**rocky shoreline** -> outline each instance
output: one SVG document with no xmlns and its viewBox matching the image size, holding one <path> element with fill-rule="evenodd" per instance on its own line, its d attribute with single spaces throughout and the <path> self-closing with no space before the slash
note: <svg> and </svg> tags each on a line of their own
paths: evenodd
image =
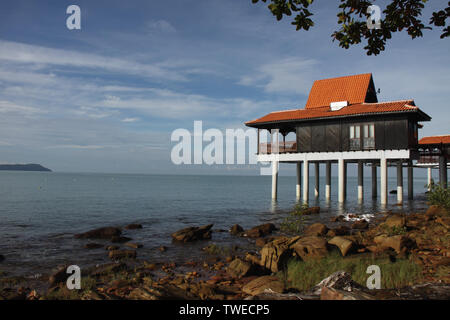
<svg viewBox="0 0 450 320">
<path fill-rule="evenodd" d="M 229 248 L 210 243 L 213 225 L 186 228 L 172 233 L 172 239 L 189 250 L 190 242 L 205 241 L 204 252 L 208 253 L 208 258 L 177 264 L 173 262 L 155 263 L 139 259 L 139 249 L 143 246 L 122 235 L 122 228 L 113 227 L 101 228 L 74 235 L 76 239 L 88 239 L 85 249 L 96 249 L 105 247 L 95 239 L 106 239 L 112 243 L 104 249 L 112 262 L 82 270 L 81 290 L 69 290 L 66 285 L 68 266 L 62 266 L 52 274 L 35 279 L 27 279 L 19 277 L 0 279 L 0 300 L 24 299 L 31 300 L 75 299 L 92 300 L 128 299 L 136 300 L 187 299 L 197 300 L 202 299 L 232 300 L 245 299 L 301 300 L 420 299 L 450 299 L 450 236 L 449 232 L 450 218 L 447 211 L 432 205 L 425 213 L 395 214 L 390 213 L 375 215 L 374 220 L 368 221 L 360 216 L 340 216 L 332 218 L 327 224 L 315 223 L 306 227 L 301 234 L 293 235 L 276 232 L 278 226 L 268 223 L 246 230 L 238 225 L 232 226 L 229 231 L 233 236 L 250 238 L 256 250 L 245 252 L 233 247 Z M 391 261 L 402 260 L 420 267 L 420 275 L 414 282 L 400 288 L 380 289 L 369 289 L 352 279 L 352 274 L 343 270 L 330 271 L 323 279 L 307 290 L 298 290 L 287 277 L 290 261 L 318 262 L 331 257 L 340 261 L 369 259 L 387 259 Z M 309 208 L 304 215 L 319 214 L 321 208 Z M 139 223 L 123 227 L 130 231 L 143 228 Z M 0 254 L 0 264 L 4 257 Z"/>
</svg>

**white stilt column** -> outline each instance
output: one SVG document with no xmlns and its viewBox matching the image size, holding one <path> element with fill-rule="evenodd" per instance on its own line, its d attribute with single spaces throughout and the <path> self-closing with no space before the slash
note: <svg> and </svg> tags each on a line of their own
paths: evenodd
<svg viewBox="0 0 450 320">
<path fill-rule="evenodd" d="M 331 161 L 327 161 L 326 164 L 326 180 L 325 193 L 325 197 L 328 202 L 331 198 Z"/>
<path fill-rule="evenodd" d="M 315 165 L 315 198 L 318 198 L 319 196 L 319 185 L 320 171 L 319 162 L 316 162 Z"/>
<path fill-rule="evenodd" d="M 343 189 L 344 196 L 344 200 L 346 200 L 347 196 L 347 163 L 345 160 L 343 165 L 344 167 L 344 191 Z"/>
<path fill-rule="evenodd" d="M 397 202 L 398 204 L 402 204 L 403 202 L 403 165 L 402 160 L 399 160 L 397 164 Z"/>
<path fill-rule="evenodd" d="M 363 182 L 364 178 L 364 165 L 363 161 L 358 161 L 358 201 L 361 202 L 363 201 L 364 195 L 364 186 Z"/>
<path fill-rule="evenodd" d="M 408 163 L 408 199 L 411 200 L 413 199 L 413 191 L 414 193 L 413 186 L 413 165 L 412 160 L 409 160 Z"/>
<path fill-rule="evenodd" d="M 375 199 L 377 198 L 377 168 L 376 163 L 373 163 L 372 166 L 372 198 Z"/>
<path fill-rule="evenodd" d="M 380 200 L 382 205 L 386 205 L 387 203 L 387 196 L 388 192 L 387 187 L 388 189 L 387 180 L 387 159 L 385 158 L 381 158 L 380 161 L 380 174 L 381 178 L 380 189 L 380 193 L 381 198 Z"/>
<path fill-rule="evenodd" d="M 432 175 L 432 169 L 433 168 L 429 167 L 427 169 L 427 187 L 428 191 L 431 191 Z"/>
<path fill-rule="evenodd" d="M 277 192 L 278 174 L 278 168 L 279 164 L 278 161 L 272 161 L 272 200 L 276 200 L 277 198 Z"/>
<path fill-rule="evenodd" d="M 344 159 L 340 158 L 338 161 L 338 201 L 341 203 L 343 203 L 345 198 L 344 189 L 345 191 L 345 177 L 344 179 L 345 172 L 344 163 Z"/>
<path fill-rule="evenodd" d="M 307 160 L 305 160 L 303 166 L 303 202 L 306 203 L 308 202 L 309 198 L 309 161 Z"/>
<path fill-rule="evenodd" d="M 296 197 L 298 201 L 301 197 L 301 162 L 297 162 L 296 165 L 297 180 L 296 183 Z"/>
</svg>

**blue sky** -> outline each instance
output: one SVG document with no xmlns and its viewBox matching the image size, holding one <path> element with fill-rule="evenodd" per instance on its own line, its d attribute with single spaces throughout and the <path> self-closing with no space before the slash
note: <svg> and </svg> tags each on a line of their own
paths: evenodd
<svg viewBox="0 0 450 320">
<path fill-rule="evenodd" d="M 193 131 L 193 120 L 202 120 L 204 128 L 241 128 L 245 122 L 275 110 L 303 108 L 313 80 L 351 74 L 372 72 L 381 101 L 413 98 L 419 107 L 433 117 L 432 123 L 426 123 L 420 135 L 448 134 L 450 69 L 448 61 L 450 41 L 439 39 L 439 30 L 425 31 L 425 38 L 412 40 L 405 35 L 395 35 L 382 55 L 367 57 L 361 45 L 345 51 L 333 43 L 330 36 L 336 27 L 337 1 L 319 1 L 312 7 L 316 26 L 308 32 L 297 32 L 287 21 L 277 22 L 263 3 L 255 5 L 249 0 L 88 1 L 39 1 L 3 0 L 0 4 L 0 163 L 40 163 L 58 171 L 145 173 L 238 173 L 258 172 L 245 166 L 175 166 L 170 162 L 171 132 L 179 127 Z M 67 30 L 66 25 L 66 7 L 75 3 L 81 7 L 81 30 Z M 444 6 L 446 1 L 433 1 L 425 12 L 426 18 L 438 3 Z"/>
</svg>

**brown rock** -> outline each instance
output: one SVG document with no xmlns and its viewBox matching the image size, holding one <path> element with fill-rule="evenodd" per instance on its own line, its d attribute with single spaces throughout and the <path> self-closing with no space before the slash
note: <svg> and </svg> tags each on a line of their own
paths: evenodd
<svg viewBox="0 0 450 320">
<path fill-rule="evenodd" d="M 271 223 L 266 223 L 268 224 L 263 224 L 252 228 L 244 232 L 247 237 L 253 238 L 256 238 L 263 237 L 272 233 L 276 229 L 275 225 Z"/>
<path fill-rule="evenodd" d="M 238 258 L 237 258 L 230 263 L 226 270 L 229 275 L 236 278 L 239 278 L 251 275 L 251 274 L 254 270 L 253 266 L 250 262 L 244 261 Z"/>
<path fill-rule="evenodd" d="M 128 299 L 133 300 L 160 300 L 160 298 L 161 294 L 153 289 L 149 290 L 147 290 L 151 288 L 141 287 L 139 287 L 134 289 L 129 293 L 128 298 Z"/>
<path fill-rule="evenodd" d="M 406 224 L 406 218 L 399 215 L 395 215 L 393 216 L 388 217 L 382 225 L 389 228 L 403 228 Z"/>
<path fill-rule="evenodd" d="M 344 225 L 340 226 L 334 229 L 333 230 L 337 236 L 348 235 L 350 232 L 350 228 L 346 226 L 342 226 Z"/>
<path fill-rule="evenodd" d="M 321 223 L 314 223 L 306 228 L 304 232 L 304 235 L 307 236 L 325 236 L 328 231 L 328 227 Z"/>
<path fill-rule="evenodd" d="M 144 227 L 140 224 L 130 224 L 126 226 L 125 225 L 124 229 L 129 230 L 141 229 Z"/>
<path fill-rule="evenodd" d="M 111 242 L 114 243 L 124 243 L 129 241 L 132 240 L 131 238 L 123 236 L 115 236 L 111 238 Z"/>
<path fill-rule="evenodd" d="M 369 225 L 368 221 L 367 221 L 363 219 L 364 220 L 360 220 L 353 223 L 351 227 L 353 229 L 366 229 L 370 226 Z"/>
<path fill-rule="evenodd" d="M 256 265 L 260 265 L 261 263 L 260 258 L 254 254 L 250 253 L 246 253 L 245 260 L 251 263 L 252 264 Z"/>
<path fill-rule="evenodd" d="M 349 240 L 339 236 L 337 236 L 328 241 L 328 244 L 334 245 L 338 247 L 342 255 L 342 256 L 346 256 L 352 248 L 353 246 L 353 242 Z"/>
<path fill-rule="evenodd" d="M 134 249 L 142 248 L 143 246 L 142 244 L 138 243 L 133 243 L 129 242 L 124 245 Z"/>
<path fill-rule="evenodd" d="M 427 216 L 432 217 L 442 215 L 442 213 L 445 213 L 445 209 L 442 208 L 442 207 L 435 205 L 431 205 L 427 210 L 425 214 Z"/>
<path fill-rule="evenodd" d="M 446 216 L 442 216 L 437 218 L 436 219 L 435 221 L 445 227 L 447 230 L 450 229 L 450 217 Z"/>
<path fill-rule="evenodd" d="M 246 284 L 242 289 L 243 292 L 252 296 L 260 294 L 267 290 L 268 291 L 279 293 L 283 293 L 284 289 L 284 285 L 282 281 L 278 278 L 273 276 L 263 276 L 255 279 Z"/>
<path fill-rule="evenodd" d="M 338 215 L 340 216 L 333 217 L 329 220 L 332 222 L 343 222 L 345 220 L 345 216 L 343 215 Z"/>
<path fill-rule="evenodd" d="M 255 245 L 259 247 L 263 247 L 268 241 L 268 239 L 266 238 L 257 238 L 255 241 Z"/>
<path fill-rule="evenodd" d="M 176 232 L 171 235 L 174 241 L 185 242 L 190 242 L 194 241 L 201 240 L 211 239 L 211 231 L 210 229 L 212 228 L 213 224 L 209 224 L 211 225 L 207 225 L 200 227 L 190 227 L 182 229 Z"/>
<path fill-rule="evenodd" d="M 327 247 L 327 243 L 325 239 L 315 236 L 308 236 L 300 239 L 291 247 L 299 257 L 300 256 L 304 261 L 311 259 L 323 258 L 328 252 Z"/>
<path fill-rule="evenodd" d="M 118 228 L 114 227 L 103 227 L 105 228 L 100 228 L 89 231 L 84 233 L 78 234 L 75 235 L 75 238 L 86 239 L 109 239 L 115 236 L 120 236 L 122 231 Z"/>
<path fill-rule="evenodd" d="M 119 249 L 119 246 L 115 245 L 109 245 L 111 246 L 107 246 L 106 249 L 106 250 L 111 251 L 111 250 L 115 250 Z"/>
<path fill-rule="evenodd" d="M 244 232 L 244 230 L 240 225 L 236 224 L 231 227 L 230 232 L 233 235 L 238 235 Z"/>
<path fill-rule="evenodd" d="M 134 250 L 112 250 L 110 251 L 109 252 L 109 258 L 113 260 L 119 260 L 128 258 L 133 259 L 137 258 L 136 257 L 136 251 Z"/>
<path fill-rule="evenodd" d="M 97 267 L 95 267 L 89 271 L 89 275 L 94 277 L 106 275 L 110 274 L 114 274 L 120 271 L 125 270 L 127 266 L 126 265 L 125 263 L 110 263 L 108 264 L 104 264 Z"/>
<path fill-rule="evenodd" d="M 163 246 L 161 246 L 157 249 L 161 252 L 163 252 L 167 251 L 167 247 L 166 247 L 162 245 Z"/>
<path fill-rule="evenodd" d="M 320 207 L 316 206 L 314 207 L 310 207 L 304 210 L 303 213 L 303 214 L 308 215 L 315 214 L 319 214 L 320 212 Z"/>
<path fill-rule="evenodd" d="M 260 251 L 261 255 L 261 265 L 266 268 L 273 272 L 277 272 L 283 269 L 288 259 L 292 256 L 293 250 L 290 246 L 296 242 L 301 237 L 297 237 L 291 238 L 283 237 L 266 244 Z"/>
<path fill-rule="evenodd" d="M 375 236 L 374 241 L 378 246 L 381 250 L 389 248 L 393 249 L 399 254 L 411 248 L 415 247 L 415 241 L 406 236 L 402 235 L 398 235 L 389 237 L 390 236 L 385 235 Z"/>
<path fill-rule="evenodd" d="M 84 248 L 89 249 L 94 249 L 103 248 L 103 245 L 102 244 L 94 243 L 88 243 L 84 245 Z"/>
</svg>

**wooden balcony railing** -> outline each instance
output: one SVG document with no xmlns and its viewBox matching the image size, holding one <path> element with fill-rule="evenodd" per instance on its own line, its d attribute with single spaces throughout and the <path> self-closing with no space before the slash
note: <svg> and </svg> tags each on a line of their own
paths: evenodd
<svg viewBox="0 0 450 320">
<path fill-rule="evenodd" d="M 296 153 L 297 151 L 297 143 L 294 141 L 291 141 L 287 142 L 279 142 L 278 145 L 278 150 L 276 150 L 276 145 L 274 148 L 274 153 Z M 259 154 L 271 154 L 272 152 L 272 143 L 260 143 L 259 148 Z"/>
<path fill-rule="evenodd" d="M 431 155 L 424 156 L 426 155 L 421 155 L 418 161 L 419 164 L 438 164 L 439 162 L 439 156 L 429 156 Z"/>
</svg>

